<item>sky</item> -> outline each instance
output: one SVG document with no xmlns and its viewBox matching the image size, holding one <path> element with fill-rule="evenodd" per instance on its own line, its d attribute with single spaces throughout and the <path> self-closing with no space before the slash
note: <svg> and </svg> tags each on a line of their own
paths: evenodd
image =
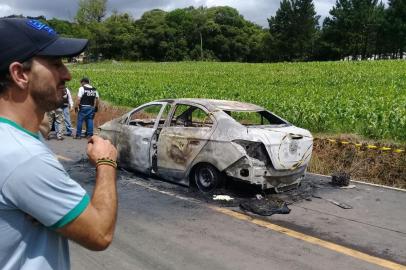
<svg viewBox="0 0 406 270">
<path fill-rule="evenodd" d="M 138 19 L 146 11 L 153 9 L 160 9 L 168 11 L 178 8 L 193 6 L 197 7 L 202 6 L 210 7 L 215 6 L 230 6 L 236 8 L 246 19 L 264 27 L 268 27 L 267 18 L 274 16 L 280 4 L 280 0 L 165 0 L 111 0 L 107 2 L 107 8 L 108 14 L 115 10 L 122 13 L 126 12 L 132 15 L 134 19 Z M 48 19 L 54 17 L 73 21 L 77 10 L 78 5 L 76 0 L 0 0 L 0 17 L 16 14 L 21 14 L 25 16 L 36 16 L 43 15 Z M 319 16 L 323 19 L 329 15 L 329 11 L 335 3 L 335 0 L 314 0 L 316 11 Z"/>
</svg>

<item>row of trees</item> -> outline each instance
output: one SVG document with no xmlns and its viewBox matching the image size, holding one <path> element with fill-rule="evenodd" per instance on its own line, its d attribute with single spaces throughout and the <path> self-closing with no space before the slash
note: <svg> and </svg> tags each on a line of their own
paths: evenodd
<svg viewBox="0 0 406 270">
<path fill-rule="evenodd" d="M 146 60 L 165 61 L 198 60 L 241 61 L 253 62 L 335 60 L 346 58 L 355 59 L 382 58 L 403 58 L 406 40 L 406 0 L 389 0 L 387 6 L 376 0 L 337 0 L 328 17 L 319 25 L 320 16 L 316 14 L 313 0 L 282 0 L 276 14 L 268 19 L 269 28 L 263 28 L 245 19 L 236 9 L 229 7 L 190 7 L 167 12 L 156 9 L 144 13 L 140 19 L 134 20 L 129 14 L 113 12 L 112 16 L 106 17 L 106 0 L 79 0 L 79 7 L 74 22 L 64 21 L 55 18 L 47 21 L 52 26 L 62 35 L 87 38 L 91 40 L 89 51 L 90 55 L 99 56 L 110 59 Z"/>
<path fill-rule="evenodd" d="M 404 57 L 406 37 L 406 0 L 389 0 L 387 7 L 377 0 L 336 0 L 336 4 L 331 9 L 328 16 L 320 27 L 318 22 L 320 18 L 315 12 L 313 0 L 282 0 L 276 15 L 268 19 L 269 25 L 269 42 L 265 43 L 269 46 L 268 55 L 270 60 L 288 61 L 309 60 L 370 59 L 390 58 L 395 59 Z"/>
</svg>

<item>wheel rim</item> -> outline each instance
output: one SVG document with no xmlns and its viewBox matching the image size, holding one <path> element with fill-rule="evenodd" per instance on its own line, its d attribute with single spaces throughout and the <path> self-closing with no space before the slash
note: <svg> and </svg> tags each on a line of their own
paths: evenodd
<svg viewBox="0 0 406 270">
<path fill-rule="evenodd" d="M 203 187 L 207 188 L 211 186 L 213 184 L 215 177 L 214 173 L 210 170 L 206 168 L 201 168 L 198 172 L 198 176 L 197 176 L 199 181 L 198 181 Z"/>
</svg>

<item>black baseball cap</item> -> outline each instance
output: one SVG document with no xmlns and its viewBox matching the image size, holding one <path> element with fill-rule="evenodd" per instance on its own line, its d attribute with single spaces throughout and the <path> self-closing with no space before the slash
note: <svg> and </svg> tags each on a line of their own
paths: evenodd
<svg viewBox="0 0 406 270">
<path fill-rule="evenodd" d="M 62 57 L 71 57 L 80 54 L 86 47 L 88 43 L 88 39 L 65 38 L 59 37 L 55 30 L 49 26 L 37 20 L 25 18 L 0 18 L 0 72 L 8 69 L 9 65 L 13 62 L 23 62 L 36 55 Z"/>
</svg>

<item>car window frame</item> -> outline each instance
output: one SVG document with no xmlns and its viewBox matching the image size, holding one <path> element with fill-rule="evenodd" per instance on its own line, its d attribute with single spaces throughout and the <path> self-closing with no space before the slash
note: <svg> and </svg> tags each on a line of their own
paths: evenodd
<svg viewBox="0 0 406 270">
<path fill-rule="evenodd" d="M 182 102 L 176 102 L 171 104 L 172 106 L 170 113 L 168 115 L 167 121 L 165 125 L 165 127 L 176 128 L 208 128 L 206 127 L 187 127 L 175 126 L 171 126 L 171 122 L 174 115 L 176 111 L 177 106 L 180 105 L 193 106 L 198 108 L 202 110 L 209 116 L 212 122 L 212 126 L 210 128 L 212 131 L 217 125 L 217 121 L 213 114 L 213 112 L 210 112 L 205 106 L 198 104 L 190 102 L 186 102 L 180 101 Z"/>
<path fill-rule="evenodd" d="M 139 126 L 129 125 L 131 115 L 150 106 L 157 105 L 161 105 L 160 111 L 159 112 L 156 117 L 155 122 L 153 127 L 143 127 L 146 128 L 150 128 L 157 129 L 159 124 L 159 120 L 157 121 L 156 122 L 157 119 L 161 119 L 163 113 L 166 105 L 168 105 L 168 102 L 150 102 L 152 103 L 147 103 L 140 106 L 132 110 L 128 113 L 127 114 L 125 121 L 123 121 L 123 125 L 137 127 L 142 127 L 144 126 Z M 166 124 L 167 120 L 166 118 L 163 126 Z M 170 112 L 172 109 L 171 107 Z"/>
</svg>

